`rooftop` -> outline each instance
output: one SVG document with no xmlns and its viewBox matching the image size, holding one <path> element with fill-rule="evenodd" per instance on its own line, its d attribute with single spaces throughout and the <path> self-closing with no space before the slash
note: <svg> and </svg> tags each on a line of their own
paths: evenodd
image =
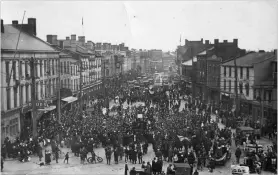
<svg viewBox="0 0 278 175">
<path fill-rule="evenodd" d="M 22 31 L 20 35 L 20 38 L 18 44 L 17 50 L 22 51 L 36 51 L 51 52 L 55 52 L 57 51 L 53 48 L 47 43 L 42 40 L 23 31 Z M 11 25 L 7 24 L 9 25 L 4 25 L 4 33 L 1 33 L 1 49 L 6 50 L 16 50 L 16 47 L 20 31 L 20 30 L 12 25 Z"/>
<path fill-rule="evenodd" d="M 250 53 L 236 59 L 236 64 L 239 66 L 252 66 L 257 63 L 264 61 L 271 58 L 274 58 L 274 56 L 273 52 L 267 52 L 259 53 L 261 52 L 257 52 L 255 53 Z M 226 66 L 234 66 L 234 60 L 230 60 L 230 61 L 224 63 L 223 65 Z"/>
</svg>

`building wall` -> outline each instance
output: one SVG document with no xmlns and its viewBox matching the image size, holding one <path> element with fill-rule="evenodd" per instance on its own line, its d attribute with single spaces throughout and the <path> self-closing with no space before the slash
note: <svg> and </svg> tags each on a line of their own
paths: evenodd
<svg viewBox="0 0 278 175">
<path fill-rule="evenodd" d="M 239 85 L 241 82 L 243 85 L 243 89 L 242 94 L 246 99 L 247 100 L 253 100 L 253 90 L 252 88 L 254 84 L 254 69 L 251 67 L 242 67 L 243 69 L 243 75 L 241 79 L 240 74 L 240 66 L 238 66 L 238 94 L 241 95 Z M 221 66 L 221 91 L 227 93 L 235 95 L 235 68 L 232 66 Z M 245 84 L 249 83 L 249 94 L 247 94 Z M 229 67 L 231 67 L 231 76 L 229 76 Z M 231 81 L 231 90 L 229 90 L 229 81 Z M 249 69 L 249 79 L 247 76 L 247 72 Z M 224 70 L 226 67 L 226 74 L 225 76 Z M 226 81 L 226 85 L 225 84 Z M 226 90 L 225 88 L 226 87 Z"/>
<path fill-rule="evenodd" d="M 1 75 L 1 110 L 2 114 L 1 116 L 1 120 L 4 124 L 2 127 L 2 138 L 9 137 L 12 139 L 19 136 L 21 128 L 20 127 L 20 109 L 30 108 L 31 104 L 31 79 L 27 78 L 32 76 L 31 75 L 29 60 L 32 57 L 37 58 L 35 71 L 36 81 L 36 96 L 37 100 L 42 100 L 47 98 L 51 98 L 55 96 L 55 82 L 52 80 L 56 80 L 58 76 L 57 74 L 58 62 L 59 57 L 58 53 L 21 53 L 17 54 L 15 58 L 13 53 L 9 53 L 2 51 L 1 56 L 1 72 L 3 72 Z M 12 73 L 9 88 L 8 85 L 8 77 L 10 77 L 11 70 L 14 63 L 14 70 Z"/>
</svg>

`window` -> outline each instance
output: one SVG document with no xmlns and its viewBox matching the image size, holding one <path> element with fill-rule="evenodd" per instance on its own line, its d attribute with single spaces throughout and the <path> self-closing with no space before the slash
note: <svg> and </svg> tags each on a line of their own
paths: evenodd
<svg viewBox="0 0 278 175">
<path fill-rule="evenodd" d="M 256 89 L 254 89 L 253 95 L 253 99 L 256 99 Z"/>
<path fill-rule="evenodd" d="M 43 81 L 41 81 L 40 84 L 41 88 L 40 86 L 41 95 L 41 99 L 45 98 L 44 97 L 43 88 Z"/>
<path fill-rule="evenodd" d="M 42 66 L 43 62 L 44 61 L 40 60 L 40 75 L 42 78 L 43 74 L 43 68 L 42 70 L 43 64 Z"/>
<path fill-rule="evenodd" d="M 9 125 L 10 123 L 10 135 L 15 136 L 13 135 L 17 135 L 19 131 L 18 128 L 18 118 L 17 118 L 10 120 L 10 121 Z"/>
<path fill-rule="evenodd" d="M 60 66 L 58 60 L 56 60 L 56 73 L 60 73 L 57 71 L 60 71 Z"/>
<path fill-rule="evenodd" d="M 29 65 L 29 62 L 25 61 L 25 77 L 28 78 L 30 77 L 28 69 Z"/>
<path fill-rule="evenodd" d="M 246 68 L 246 78 L 249 79 L 249 68 Z"/>
<path fill-rule="evenodd" d="M 64 62 L 64 72 L 66 75 L 67 71 L 66 62 Z"/>
<path fill-rule="evenodd" d="M 35 96 L 36 100 L 39 100 L 38 96 L 39 90 L 39 86 L 37 85 L 39 85 L 37 81 L 36 86 L 36 93 L 35 91 L 36 97 Z"/>
<path fill-rule="evenodd" d="M 10 75 L 9 70 L 9 61 L 6 61 L 6 77 L 8 79 L 6 79 L 8 83 L 9 77 L 9 73 Z"/>
<path fill-rule="evenodd" d="M 23 85 L 19 87 L 21 88 L 20 91 L 20 105 L 23 105 L 24 101 L 23 100 L 24 96 L 23 98 L 24 91 L 23 93 Z"/>
<path fill-rule="evenodd" d="M 18 98 L 17 100 L 18 90 L 17 86 L 15 87 L 13 87 L 14 93 L 14 108 L 18 107 L 17 106 Z"/>
<path fill-rule="evenodd" d="M 46 76 L 47 70 L 47 62 L 48 61 L 44 60 L 44 72 Z"/>
<path fill-rule="evenodd" d="M 17 75 L 16 68 L 16 61 L 13 61 L 12 63 L 13 75 L 13 79 L 16 79 L 16 73 Z"/>
<path fill-rule="evenodd" d="M 19 78 L 20 80 L 23 74 L 22 69 L 22 61 L 19 61 Z"/>
<path fill-rule="evenodd" d="M 231 68 L 231 67 L 229 67 L 229 77 L 231 77 L 231 73 L 232 75 L 231 71 L 232 73 Z"/>
<path fill-rule="evenodd" d="M 243 67 L 240 67 L 240 77 L 242 80 L 243 76 Z"/>
<path fill-rule="evenodd" d="M 6 89 L 7 97 L 7 110 L 11 109 L 11 103 L 10 105 L 11 100 L 10 97 L 11 99 L 10 88 L 8 88 Z"/>
<path fill-rule="evenodd" d="M 26 103 L 30 102 L 29 101 L 29 85 L 27 84 L 25 89 L 26 91 Z"/>
<path fill-rule="evenodd" d="M 229 80 L 229 90 L 231 93 L 231 80 Z"/>
<path fill-rule="evenodd" d="M 272 98 L 272 93 L 271 89 L 268 93 L 268 102 L 270 103 L 272 101 L 271 96 Z"/>
<path fill-rule="evenodd" d="M 52 75 L 55 75 L 55 60 L 53 58 L 52 62 L 52 66 L 51 64 L 52 70 Z"/>
<path fill-rule="evenodd" d="M 240 94 L 243 94 L 243 84 L 241 83 L 239 83 L 239 86 Z"/>
<path fill-rule="evenodd" d="M 249 83 L 245 84 L 246 94 L 246 96 L 249 96 L 249 84 L 247 84 Z"/>
<path fill-rule="evenodd" d="M 268 91 L 264 90 L 264 95 L 263 100 L 266 101 L 267 92 Z"/>
</svg>

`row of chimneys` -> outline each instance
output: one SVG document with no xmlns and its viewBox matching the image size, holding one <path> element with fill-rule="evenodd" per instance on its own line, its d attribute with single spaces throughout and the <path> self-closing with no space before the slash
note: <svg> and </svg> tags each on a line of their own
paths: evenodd
<svg viewBox="0 0 278 175">
<path fill-rule="evenodd" d="M 217 44 L 215 45 L 220 44 L 226 43 L 224 44 L 228 43 L 228 40 L 223 40 L 223 43 L 219 43 L 219 39 L 214 39 L 214 44 Z M 238 45 L 238 39 L 233 39 L 233 44 Z M 210 40 L 205 40 L 205 43 L 203 44 L 207 45 L 212 44 L 208 41 Z M 201 38 L 201 42 L 203 42 L 203 38 Z"/>
<path fill-rule="evenodd" d="M 18 24 L 18 21 L 17 20 L 13 20 L 12 22 L 12 26 L 13 25 L 17 27 L 22 27 L 22 30 L 30 34 L 31 35 L 32 35 L 36 36 L 37 32 L 36 34 L 36 18 L 28 18 L 28 23 L 26 24 Z M 1 33 L 4 33 L 4 22 L 1 18 Z"/>
</svg>

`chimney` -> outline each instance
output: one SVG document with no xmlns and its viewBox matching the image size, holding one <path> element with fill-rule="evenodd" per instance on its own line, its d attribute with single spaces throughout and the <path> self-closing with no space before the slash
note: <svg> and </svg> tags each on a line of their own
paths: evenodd
<svg viewBox="0 0 278 175">
<path fill-rule="evenodd" d="M 54 45 L 58 45 L 57 36 L 58 35 L 52 35 L 52 44 Z"/>
<path fill-rule="evenodd" d="M 74 34 L 71 35 L 71 40 L 74 41 L 76 41 L 76 35 Z"/>
<path fill-rule="evenodd" d="M 214 43 L 216 46 L 219 42 L 219 39 L 214 39 Z"/>
<path fill-rule="evenodd" d="M 28 25 L 30 26 L 32 30 L 29 32 L 33 32 L 31 34 L 36 36 L 37 32 L 36 34 L 36 18 L 28 18 Z"/>
<path fill-rule="evenodd" d="M 59 41 L 59 47 L 63 49 L 64 49 L 64 41 Z"/>
<path fill-rule="evenodd" d="M 66 40 L 70 40 L 70 37 L 66 37 Z"/>
<path fill-rule="evenodd" d="M 83 47 L 85 44 L 85 36 L 80 36 L 79 35 L 78 40 L 81 44 Z"/>
<path fill-rule="evenodd" d="M 233 39 L 233 44 L 237 46 L 238 46 L 238 39 Z"/>
<path fill-rule="evenodd" d="M 209 45 L 209 40 L 205 40 L 205 45 Z"/>
<path fill-rule="evenodd" d="M 227 40 L 224 40 L 224 43 L 227 43 Z"/>
<path fill-rule="evenodd" d="M 203 43 L 203 38 L 201 38 L 201 42 Z"/>
<path fill-rule="evenodd" d="M 18 21 L 17 20 L 13 20 L 12 23 L 14 25 L 18 25 Z"/>
<path fill-rule="evenodd" d="M 52 35 L 47 35 L 47 42 L 51 44 L 53 44 Z"/>
<path fill-rule="evenodd" d="M 1 21 L 1 33 L 4 33 L 4 26 L 2 18 Z"/>
<path fill-rule="evenodd" d="M 277 60 L 277 49 L 274 49 L 274 54 Z"/>
</svg>

